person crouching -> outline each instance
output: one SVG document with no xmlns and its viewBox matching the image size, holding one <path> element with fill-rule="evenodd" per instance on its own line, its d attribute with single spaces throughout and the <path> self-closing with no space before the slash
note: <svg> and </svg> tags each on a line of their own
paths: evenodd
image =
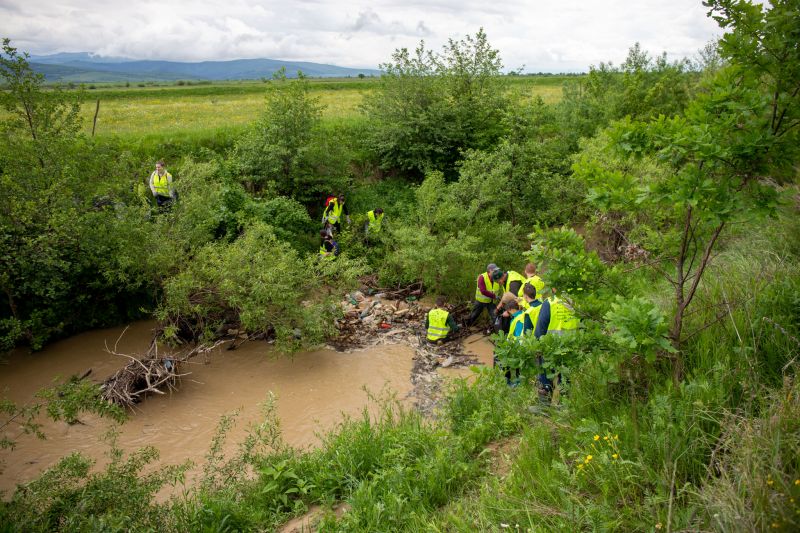
<svg viewBox="0 0 800 533">
<path fill-rule="evenodd" d="M 444 308 L 445 300 L 443 296 L 438 296 L 436 300 L 436 306 L 427 313 L 425 325 L 427 336 L 427 341 L 434 343 L 444 341 L 452 333 L 458 331 L 459 327 L 448 311 Z"/>
</svg>

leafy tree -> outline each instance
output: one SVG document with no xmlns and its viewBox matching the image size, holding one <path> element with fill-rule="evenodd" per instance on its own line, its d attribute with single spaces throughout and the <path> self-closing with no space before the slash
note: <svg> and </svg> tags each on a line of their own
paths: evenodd
<svg viewBox="0 0 800 533">
<path fill-rule="evenodd" d="M 332 331 L 335 308 L 326 302 L 327 294 L 337 288 L 349 288 L 363 269 L 361 264 L 341 257 L 337 261 L 320 264 L 315 253 L 304 258 L 286 243 L 278 239 L 269 225 L 255 221 L 233 243 L 213 242 L 199 249 L 193 261 L 165 283 L 165 299 L 157 311 L 157 317 L 166 324 L 166 337 L 215 338 L 232 327 L 254 334 L 275 333 L 279 347 L 289 351 L 317 344 Z M 322 291 L 325 282 L 330 291 Z"/>
<path fill-rule="evenodd" d="M 629 116 L 635 119 L 644 120 L 663 114 L 669 116 L 682 113 L 691 95 L 694 78 L 689 72 L 691 66 L 687 60 L 669 61 L 665 54 L 652 58 L 637 42 L 629 51 L 627 58 L 618 68 L 611 63 L 602 63 L 596 67 L 592 66 L 584 82 L 565 84 L 563 101 L 559 105 L 566 132 L 574 143 L 581 137 L 591 137 L 598 129 L 607 126 L 610 121 Z"/>
<path fill-rule="evenodd" d="M 36 348 L 52 335 L 69 328 L 69 317 L 89 321 L 96 302 L 87 307 L 93 292 L 102 284 L 103 276 L 98 273 L 97 253 L 101 252 L 105 235 L 99 231 L 103 225 L 113 223 L 108 214 L 101 214 L 107 207 L 89 164 L 97 161 L 91 149 L 81 153 L 82 139 L 78 117 L 79 99 L 56 88 L 45 89 L 43 76 L 32 72 L 26 54 L 21 54 L 4 38 L 0 64 L 0 74 L 9 90 L 0 93 L 0 100 L 7 113 L 0 123 L 0 187 L 4 191 L 0 198 L 0 288 L 4 296 L 0 309 L 0 349 L 13 347 L 21 339 Z M 119 157 L 115 163 L 123 167 L 127 162 L 125 157 Z M 76 292 L 81 283 L 84 290 Z"/>
<path fill-rule="evenodd" d="M 464 149 L 484 149 L 493 145 L 502 133 L 501 120 L 508 102 L 504 93 L 505 81 L 500 76 L 502 64 L 497 50 L 492 48 L 482 28 L 476 34 L 457 41 L 450 39 L 439 54 L 426 48 L 422 41 L 413 53 L 404 47 L 395 51 L 390 62 L 381 65 L 383 72 L 378 90 L 366 97 L 363 109 L 370 121 L 370 128 L 366 143 L 384 169 L 395 169 L 421 176 L 428 170 L 440 170 L 451 176 L 455 173 L 455 164 Z"/>
<path fill-rule="evenodd" d="M 553 109 L 539 98 L 527 104 L 510 108 L 504 119 L 504 127 L 507 132 L 494 147 L 486 150 L 466 150 L 459 165 L 459 181 L 452 191 L 462 203 L 469 203 L 479 197 L 482 203 L 478 207 L 484 220 L 502 220 L 529 228 L 536 224 L 548 225 L 556 223 L 565 223 L 575 219 L 580 212 L 579 207 L 583 198 L 582 182 L 572 179 L 569 164 L 571 146 L 565 142 Z"/>
<path fill-rule="evenodd" d="M 711 79 L 688 105 L 684 116 L 646 121 L 628 119 L 614 123 L 608 131 L 610 158 L 603 161 L 581 156 L 574 169 L 590 186 L 589 200 L 604 212 L 629 212 L 640 244 L 649 254 L 649 259 L 674 288 L 674 312 L 669 331 L 674 349 L 680 350 L 685 337 L 682 324 L 724 231 L 737 219 L 756 225 L 755 214 L 773 212 L 776 204 L 775 180 L 793 177 L 798 155 L 798 125 L 800 121 L 800 50 L 797 46 L 800 15 L 796 2 L 774 2 L 770 8 L 745 1 L 706 1 L 713 17 L 728 31 L 720 41 L 721 54 L 729 63 Z M 676 380 L 683 376 L 683 364 L 679 351 L 674 366 Z"/>
<path fill-rule="evenodd" d="M 385 240 L 392 243 L 380 265 L 380 277 L 389 283 L 422 280 L 428 290 L 458 298 L 473 295 L 477 265 L 493 262 L 503 266 L 519 261 L 521 227 L 514 228 L 510 222 L 494 219 L 489 210 L 482 209 L 488 202 L 483 189 L 478 190 L 475 197 L 465 198 L 460 193 L 461 187 L 458 182 L 447 184 L 442 172 L 430 172 L 415 192 L 416 202 L 397 221 L 393 220 Z"/>
<path fill-rule="evenodd" d="M 264 113 L 251 129 L 240 139 L 235 148 L 234 156 L 244 181 L 254 191 L 269 189 L 283 195 L 289 195 L 302 188 L 304 181 L 312 171 L 308 155 L 316 130 L 319 126 L 323 107 L 319 102 L 319 98 L 312 96 L 309 82 L 300 71 L 296 80 L 288 80 L 284 68 L 276 72 L 268 88 Z"/>
<path fill-rule="evenodd" d="M 27 60 L 28 54 L 19 52 L 6 37 L 3 41 L 3 52 L 0 56 L 0 73 L 7 88 L 0 96 L 0 101 L 9 115 L 3 122 L 2 130 L 9 153 L 16 153 L 17 157 L 3 162 L 4 170 L 9 168 L 28 171 L 34 160 L 43 174 L 52 179 L 60 173 L 64 157 L 68 155 L 67 147 L 72 143 L 78 134 L 80 127 L 78 114 L 80 103 L 79 97 L 67 95 L 56 87 L 47 91 L 43 90 L 44 76 L 32 71 Z"/>
</svg>

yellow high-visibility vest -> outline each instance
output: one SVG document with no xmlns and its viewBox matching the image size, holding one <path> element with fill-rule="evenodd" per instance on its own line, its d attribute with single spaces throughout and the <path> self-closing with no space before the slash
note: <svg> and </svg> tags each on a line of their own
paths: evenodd
<svg viewBox="0 0 800 533">
<path fill-rule="evenodd" d="M 381 224 L 385 213 L 382 213 L 376 217 L 374 210 L 367 212 L 367 216 L 369 221 L 369 225 L 368 227 L 370 232 L 377 233 L 381 231 Z"/>
<path fill-rule="evenodd" d="M 320 248 L 319 254 L 323 259 L 328 260 L 336 260 L 335 249 L 328 252 L 323 243 Z"/>
<path fill-rule="evenodd" d="M 427 339 L 430 341 L 437 341 L 445 338 L 449 334 L 450 329 L 447 325 L 447 321 L 449 314 L 445 309 L 434 308 L 428 314 L 428 318 Z"/>
<path fill-rule="evenodd" d="M 165 172 L 163 176 L 160 176 L 157 171 L 153 171 L 151 178 L 156 194 L 162 196 L 171 196 L 169 185 L 169 181 L 173 178 L 169 172 Z"/>
<path fill-rule="evenodd" d="M 331 224 L 336 224 L 339 220 L 343 211 L 344 203 L 340 205 L 337 199 L 333 199 L 330 203 L 327 208 L 327 213 L 326 217 L 327 221 Z"/>
<path fill-rule="evenodd" d="M 521 338 L 524 334 L 524 320 L 526 313 L 523 311 L 518 311 L 513 317 L 509 328 L 509 332 L 506 339 Z M 517 328 L 519 328 L 519 334 L 517 334 Z"/>
<path fill-rule="evenodd" d="M 550 301 L 550 314 L 551 312 L 550 324 L 548 328 L 548 334 L 562 334 L 568 331 L 575 331 L 579 326 L 579 319 L 575 316 L 574 311 L 567 306 L 563 301 L 554 296 Z"/>
<path fill-rule="evenodd" d="M 515 315 L 510 325 L 508 338 L 517 337 L 521 337 L 525 335 L 524 326 L 524 322 L 526 315 L 530 318 L 532 325 L 532 329 L 527 333 L 532 333 L 535 329 L 542 306 L 540 305 L 533 307 L 526 303 L 527 308 L 521 312 Z M 520 333 L 516 335 L 518 324 L 521 324 L 520 329 Z"/>
<path fill-rule="evenodd" d="M 480 288 L 478 284 L 478 280 L 482 277 L 484 278 L 485 286 L 487 291 L 493 292 L 496 296 L 501 288 L 498 282 L 495 282 L 491 280 L 489 275 L 484 272 L 483 274 L 479 275 L 476 281 L 476 290 L 475 297 L 476 301 L 483 303 L 491 303 L 493 300 L 485 296 L 481 293 Z"/>
<path fill-rule="evenodd" d="M 541 295 L 541 294 L 544 289 L 545 285 L 542 279 L 537 275 L 533 275 L 525 280 L 519 290 L 518 296 L 523 296 L 524 284 L 530 283 L 536 289 L 537 295 Z"/>
<path fill-rule="evenodd" d="M 526 313 L 530 318 L 532 325 L 534 331 L 538 322 L 538 318 L 542 309 L 542 304 L 534 307 L 529 305 L 528 309 L 526 309 Z"/>
<path fill-rule="evenodd" d="M 515 281 L 519 281 L 521 283 L 520 288 L 518 291 L 517 296 L 522 296 L 522 288 L 526 282 L 526 278 L 522 275 L 515 271 L 507 271 L 507 277 L 505 287 L 505 291 L 509 293 L 511 283 Z"/>
</svg>

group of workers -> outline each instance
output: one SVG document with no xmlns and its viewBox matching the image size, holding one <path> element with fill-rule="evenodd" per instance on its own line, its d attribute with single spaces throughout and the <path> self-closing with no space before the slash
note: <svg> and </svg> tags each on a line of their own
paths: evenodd
<svg viewBox="0 0 800 533">
<path fill-rule="evenodd" d="M 336 196 L 329 196 L 326 201 L 322 217 L 323 226 L 320 232 L 321 243 L 319 255 L 323 260 L 334 260 L 340 253 L 340 245 L 334 238 L 336 233 L 340 232 L 343 219 L 350 225 L 351 221 L 344 195 L 340 194 Z M 163 160 L 159 160 L 155 165 L 155 169 L 149 176 L 148 184 L 153 201 L 158 208 L 169 208 L 177 199 L 177 193 L 173 183 L 173 177 L 167 170 Z M 367 212 L 364 227 L 364 232 L 368 240 L 370 235 L 375 235 L 381 232 L 384 215 L 382 207 Z M 137 191 L 144 201 L 149 202 L 146 196 L 146 188 L 140 183 Z"/>
<path fill-rule="evenodd" d="M 334 238 L 341 230 L 343 220 L 349 225 L 351 221 L 344 194 L 336 196 L 328 196 L 322 216 L 322 228 L 320 232 L 321 243 L 319 255 L 323 260 L 334 260 L 340 253 L 340 245 Z M 381 232 L 384 215 L 382 207 L 367 212 L 364 227 L 364 232 L 368 241 L 370 235 L 374 236 Z"/>
<path fill-rule="evenodd" d="M 546 334 L 561 334 L 578 328 L 579 321 L 570 306 L 556 296 L 556 289 L 551 287 L 546 296 L 544 282 L 537 274 L 535 264 L 527 263 L 523 275 L 513 270 L 504 271 L 495 264 L 490 263 L 484 272 L 477 277 L 474 301 L 471 313 L 464 323 L 466 327 L 472 326 L 485 310 L 489 317 L 494 331 L 503 333 L 509 339 L 519 339 L 531 334 L 537 339 Z M 341 229 L 343 219 L 350 225 L 351 221 L 344 194 L 327 197 L 322 217 L 321 242 L 319 257 L 325 260 L 334 260 L 340 253 L 340 245 L 334 238 Z M 440 296 L 426 317 L 425 325 L 427 340 L 431 342 L 440 342 L 461 329 L 445 306 L 447 301 Z M 158 161 L 149 178 L 149 189 L 158 208 L 168 208 L 177 198 L 172 176 L 167 170 L 163 161 Z M 367 237 L 381 232 L 384 215 L 383 208 L 377 208 L 366 213 L 364 232 Z M 552 385 L 543 373 L 539 378 L 541 385 L 547 389 Z M 506 368 L 506 378 L 511 383 L 511 370 Z"/>
<path fill-rule="evenodd" d="M 501 332 L 510 340 L 518 340 L 530 334 L 537 338 L 547 334 L 560 335 L 578 328 L 579 320 L 568 303 L 558 297 L 554 287 L 545 290 L 545 283 L 537 273 L 536 266 L 530 263 L 525 266 L 524 275 L 512 270 L 505 271 L 490 262 L 485 271 L 477 277 L 474 301 L 471 313 L 463 324 L 470 328 L 486 310 L 492 325 L 489 331 Z M 444 298 L 438 297 L 434 308 L 428 313 L 425 326 L 428 342 L 440 342 L 461 328 L 445 308 Z M 539 374 L 539 381 L 542 388 L 550 391 L 552 384 L 545 374 Z M 519 371 L 515 370 L 516 376 L 512 378 L 512 369 L 505 369 L 507 381 L 512 384 L 519 375 Z"/>
</svg>

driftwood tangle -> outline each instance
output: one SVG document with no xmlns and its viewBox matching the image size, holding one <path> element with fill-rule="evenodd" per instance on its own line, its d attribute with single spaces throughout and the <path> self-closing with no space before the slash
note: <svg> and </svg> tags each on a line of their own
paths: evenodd
<svg viewBox="0 0 800 533">
<path fill-rule="evenodd" d="M 125 407 L 130 407 L 139 402 L 148 394 L 164 394 L 166 390 L 175 390 L 179 378 L 186 376 L 190 372 L 181 373 L 181 369 L 190 358 L 206 353 L 220 345 L 223 341 L 219 341 L 211 346 L 201 344 L 178 353 L 159 354 L 155 335 L 147 352 L 139 357 L 118 352 L 116 343 L 113 349 L 105 348 L 109 353 L 130 359 L 128 363 L 122 368 L 104 381 L 101 386 L 101 396 L 107 401 Z"/>
</svg>

